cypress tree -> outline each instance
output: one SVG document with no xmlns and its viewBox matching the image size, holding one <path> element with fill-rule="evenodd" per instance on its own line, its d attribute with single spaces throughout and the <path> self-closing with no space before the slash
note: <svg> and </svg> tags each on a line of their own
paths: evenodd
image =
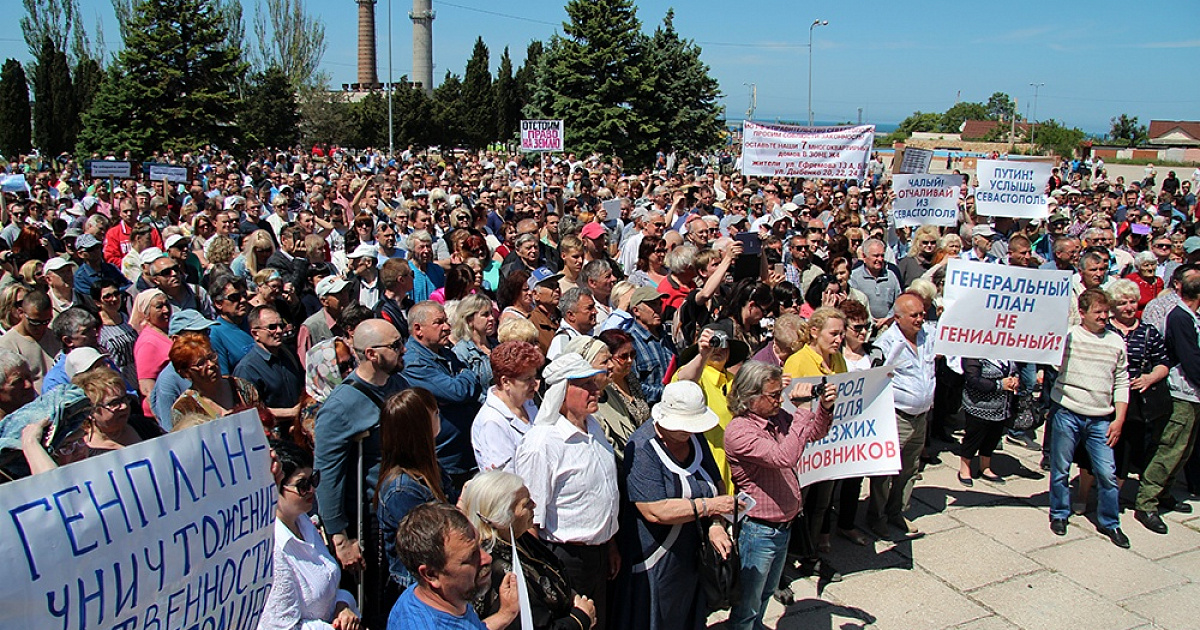
<svg viewBox="0 0 1200 630">
<path fill-rule="evenodd" d="M 721 110 L 717 103 L 720 94 L 719 83 L 709 75 L 709 68 L 700 58 L 700 48 L 693 43 L 680 37 L 673 25 L 673 10 L 668 10 L 662 25 L 651 36 L 647 50 L 648 67 L 653 69 L 654 77 L 652 83 L 656 89 L 655 98 L 648 100 L 646 115 L 660 124 L 656 145 L 663 151 L 703 151 L 716 147 L 721 139 Z"/>
<path fill-rule="evenodd" d="M 73 148 L 78 116 L 77 104 L 66 54 L 50 37 L 43 37 L 36 61 L 33 84 L 33 129 L 35 146 L 46 156 L 56 156 Z"/>
<path fill-rule="evenodd" d="M 513 75 L 513 67 L 507 46 L 502 55 L 494 84 L 493 96 L 495 115 L 495 139 L 507 142 L 515 137 L 518 130 L 521 105 L 516 80 Z"/>
<path fill-rule="evenodd" d="M 9 58 L 0 69 L 0 153 L 12 160 L 23 154 L 29 153 L 32 146 L 31 109 L 28 82 L 23 68 L 17 60 Z"/>
<path fill-rule="evenodd" d="M 476 41 L 463 78 L 461 96 L 461 119 L 463 126 L 464 139 L 472 148 L 482 148 L 496 138 L 496 110 L 493 93 L 489 51 L 480 36 Z"/>
<path fill-rule="evenodd" d="M 462 103 L 462 82 L 460 78 L 448 71 L 442 83 L 433 91 L 433 104 L 435 135 L 435 142 L 448 148 L 465 144 Z"/>
</svg>

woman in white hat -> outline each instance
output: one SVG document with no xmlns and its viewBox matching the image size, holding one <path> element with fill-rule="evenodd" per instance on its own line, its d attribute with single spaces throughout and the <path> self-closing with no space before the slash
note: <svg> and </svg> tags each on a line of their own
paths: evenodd
<svg viewBox="0 0 1200 630">
<path fill-rule="evenodd" d="M 714 546 L 725 557 L 733 545 L 718 516 L 734 513 L 735 497 L 725 493 L 719 470 L 703 434 L 717 425 L 718 417 L 706 404 L 703 389 L 693 381 L 677 381 L 664 387 L 662 400 L 651 409 L 652 422 L 641 425 L 628 439 L 621 472 L 623 486 L 634 509 L 622 511 L 628 516 L 619 532 L 624 569 L 618 590 L 624 617 L 613 627 L 702 629 L 710 609 L 700 586 L 697 553 L 705 529 Z"/>
</svg>

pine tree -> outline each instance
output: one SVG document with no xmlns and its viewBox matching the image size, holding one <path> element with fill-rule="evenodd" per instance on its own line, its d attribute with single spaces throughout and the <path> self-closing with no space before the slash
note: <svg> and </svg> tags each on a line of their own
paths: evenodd
<svg viewBox="0 0 1200 630">
<path fill-rule="evenodd" d="M 474 148 L 482 148 L 496 138 L 496 115 L 493 94 L 489 51 L 480 36 L 476 41 L 463 78 L 461 98 L 461 108 L 464 137 L 468 145 Z"/>
<path fill-rule="evenodd" d="M 459 77 L 448 71 L 442 83 L 433 91 L 434 135 L 435 143 L 447 148 L 464 145 L 466 141 L 463 130 L 462 82 Z"/>
<path fill-rule="evenodd" d="M 77 124 L 78 112 L 66 53 L 49 37 L 43 37 L 42 45 L 37 56 L 33 84 L 33 122 L 34 142 L 43 155 L 56 156 L 73 148 Z"/>
<path fill-rule="evenodd" d="M 654 76 L 648 83 L 655 88 L 655 97 L 648 101 L 647 117 L 658 122 L 660 128 L 657 146 L 664 151 L 704 151 L 716 147 L 721 139 L 721 110 L 717 103 L 720 94 L 719 83 L 709 75 L 709 68 L 700 58 L 700 49 L 693 43 L 680 37 L 673 25 L 673 10 L 668 10 L 663 22 L 650 39 L 647 49 L 648 67 L 653 68 Z"/>
<path fill-rule="evenodd" d="M 28 83 L 23 67 L 16 59 L 7 59 L 0 71 L 0 154 L 14 161 L 19 155 L 29 153 L 32 146 L 31 109 Z"/>
<path fill-rule="evenodd" d="M 518 130 L 521 105 L 508 48 L 504 48 L 493 89 L 493 98 L 495 114 L 495 139 L 507 142 L 514 138 Z"/>
<path fill-rule="evenodd" d="M 349 115 L 351 132 L 350 145 L 357 148 L 380 147 L 387 147 L 387 131 L 388 127 L 387 106 L 386 99 L 378 92 L 372 92 L 360 100 L 350 104 Z"/>
<path fill-rule="evenodd" d="M 573 151 L 622 156 L 630 165 L 641 165 L 651 162 L 654 154 L 653 140 L 659 132 L 656 123 L 641 112 L 653 95 L 647 82 L 644 37 L 632 0 L 572 0 L 565 6 L 570 21 L 563 24 L 564 37 L 555 36 L 539 61 L 536 86 L 532 100 L 524 113 L 534 117 L 566 120 L 566 145 Z"/>
<path fill-rule="evenodd" d="M 422 89 L 412 87 L 407 76 L 403 76 L 398 82 L 407 87 L 398 88 L 393 94 L 394 122 L 394 133 L 396 147 L 404 147 L 409 145 L 426 146 L 437 143 L 437 137 L 434 120 L 434 102 Z"/>
<path fill-rule="evenodd" d="M 238 124 L 241 131 L 241 143 L 244 148 L 255 149 L 266 147 L 290 147 L 299 139 L 299 121 L 297 100 L 287 74 L 277 66 L 270 66 L 264 71 L 253 75 L 245 91 L 245 106 L 239 115 Z"/>
<path fill-rule="evenodd" d="M 237 20 L 230 19 L 230 8 L 219 0 L 136 0 L 124 28 L 125 48 L 118 57 L 115 74 L 104 81 L 85 119 L 80 141 L 80 149 L 110 151 L 120 145 L 142 156 L 154 150 L 188 150 L 211 143 L 225 145 L 236 133 L 235 119 L 240 105 L 237 89 L 247 70 L 239 43 L 243 35 L 232 25 L 240 22 L 240 5 Z M 123 103 L 114 97 L 114 92 L 131 98 Z"/>
</svg>

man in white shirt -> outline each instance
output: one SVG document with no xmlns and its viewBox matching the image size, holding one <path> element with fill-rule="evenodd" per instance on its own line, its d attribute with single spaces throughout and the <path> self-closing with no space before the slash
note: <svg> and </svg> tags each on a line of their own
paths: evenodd
<svg viewBox="0 0 1200 630">
<path fill-rule="evenodd" d="M 547 352 L 547 359 L 552 361 L 561 354 L 566 343 L 575 337 L 582 335 L 591 335 L 595 326 L 597 313 L 596 303 L 590 291 L 585 288 L 575 287 L 563 293 L 560 299 L 559 306 L 562 316 L 559 328 L 552 340 Z"/>
<path fill-rule="evenodd" d="M 539 536 L 563 563 L 565 573 L 578 593 L 594 600 L 597 614 L 595 630 L 605 630 L 607 582 L 615 577 L 621 561 L 615 543 L 619 495 L 614 454 L 599 423 L 592 415 L 598 408 L 598 397 L 604 385 L 596 378 L 603 370 L 593 368 L 577 353 L 566 353 L 550 364 L 543 373 L 548 389 L 536 421 L 517 449 L 515 471 L 524 481 L 536 506 L 534 517 Z"/>
<path fill-rule="evenodd" d="M 639 250 L 642 240 L 646 236 L 662 237 L 667 225 L 665 212 L 655 209 L 648 212 L 643 224 L 641 233 L 632 235 L 622 244 L 618 260 L 627 276 L 636 271 L 639 254 Z"/>
</svg>

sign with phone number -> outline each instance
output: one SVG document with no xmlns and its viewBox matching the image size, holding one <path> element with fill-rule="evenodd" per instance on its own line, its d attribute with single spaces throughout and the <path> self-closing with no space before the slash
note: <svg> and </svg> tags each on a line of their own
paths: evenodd
<svg viewBox="0 0 1200 630">
<path fill-rule="evenodd" d="M 746 121 L 744 125 L 743 172 L 750 176 L 817 177 L 829 179 L 864 179 L 866 174 L 866 165 L 872 150 L 875 126 L 871 125 L 856 126 L 810 127 L 776 124 L 762 124 Z"/>
</svg>

